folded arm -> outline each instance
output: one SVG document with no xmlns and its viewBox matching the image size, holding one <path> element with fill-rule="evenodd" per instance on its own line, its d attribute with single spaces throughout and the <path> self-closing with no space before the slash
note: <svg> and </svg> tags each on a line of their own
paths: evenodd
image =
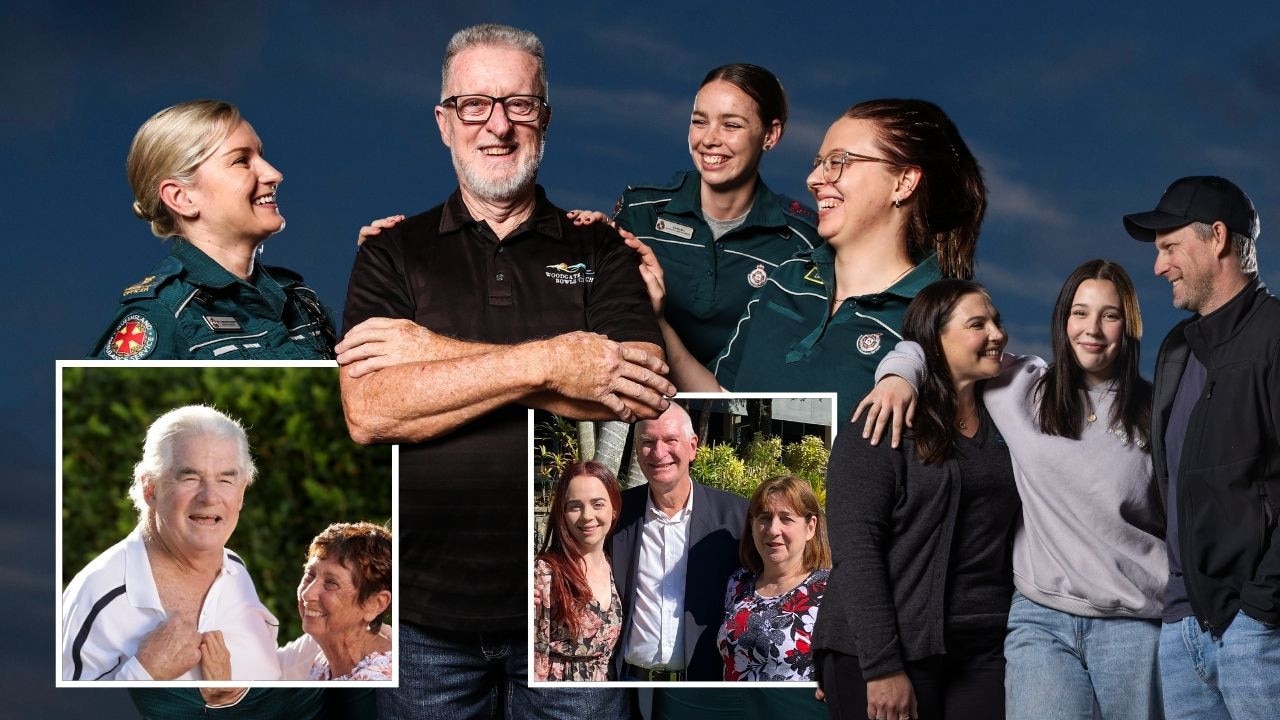
<svg viewBox="0 0 1280 720">
<path fill-rule="evenodd" d="M 443 435 L 507 404 L 520 403 L 580 419 L 621 419 L 625 421 L 654 417 L 663 410 L 676 388 L 663 377 L 667 371 L 661 348 L 649 343 L 615 342 L 595 333 L 576 332 L 514 345 L 474 343 L 447 338 L 408 321 L 373 318 L 353 328 L 338 348 L 344 410 L 352 437 L 359 442 L 419 442 Z"/>
</svg>

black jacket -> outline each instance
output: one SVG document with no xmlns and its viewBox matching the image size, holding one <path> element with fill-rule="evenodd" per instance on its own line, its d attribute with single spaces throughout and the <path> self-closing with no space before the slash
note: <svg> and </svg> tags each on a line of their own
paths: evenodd
<svg viewBox="0 0 1280 720">
<path fill-rule="evenodd" d="M 1003 557 L 1008 579 L 1003 587 L 992 589 L 1004 611 L 990 616 L 975 614 L 968 607 L 947 608 L 948 586 L 951 581 L 953 537 L 960 509 L 962 473 L 955 457 L 929 466 L 920 462 L 912 435 L 906 432 L 897 450 L 885 440 L 875 447 L 861 436 L 861 423 L 846 422 L 836 438 L 828 464 L 826 508 L 834 566 L 815 625 L 813 650 L 857 656 L 864 679 L 872 679 L 904 668 L 904 663 L 946 653 L 946 620 L 963 616 L 971 624 L 990 628 L 995 638 L 1003 637 L 1012 582 L 1010 549 L 1016 517 L 1009 517 Z M 983 432 L 996 432 L 989 416 L 982 410 Z M 1003 441 L 996 439 L 1005 462 L 1011 462 Z M 1009 492 L 1015 492 L 1010 474 Z"/>
<path fill-rule="evenodd" d="M 1280 416 L 1280 302 L 1256 279 L 1227 304 L 1207 316 L 1195 316 L 1175 325 L 1160 348 L 1155 376 L 1152 437 L 1154 470 L 1161 494 L 1167 504 L 1168 476 L 1165 436 L 1175 396 L 1190 352 L 1207 370 L 1205 385 L 1190 414 L 1179 467 L 1176 503 L 1181 563 L 1191 607 L 1203 627 L 1220 636 L 1240 609 L 1255 619 L 1273 624 L 1280 623 L 1280 539 L 1275 534 L 1277 519 L 1276 504 L 1280 496 L 1280 441 L 1275 420 Z"/>
<path fill-rule="evenodd" d="M 684 599 L 683 632 L 686 678 L 691 681 L 717 681 L 723 679 L 723 663 L 716 642 L 717 635 L 724 619 L 725 599 L 729 576 L 738 568 L 739 539 L 745 527 L 746 499 L 692 481 L 692 511 L 688 533 L 688 560 Z M 614 658 L 615 670 L 620 678 L 625 658 L 626 644 L 634 621 L 635 589 L 640 542 L 650 490 L 646 484 L 623 491 L 617 532 L 609 539 L 614 581 L 624 607 L 624 626 Z"/>
</svg>

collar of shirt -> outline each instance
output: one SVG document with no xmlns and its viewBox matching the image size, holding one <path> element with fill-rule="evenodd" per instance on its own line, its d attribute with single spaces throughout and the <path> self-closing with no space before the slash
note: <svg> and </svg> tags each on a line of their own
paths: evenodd
<svg viewBox="0 0 1280 720">
<path fill-rule="evenodd" d="M 692 480 L 690 480 L 690 491 L 684 507 L 673 516 L 668 516 L 666 512 L 656 506 L 651 494 L 646 494 L 647 508 L 645 522 L 654 521 L 669 524 L 687 522 L 691 516 L 693 504 L 693 495 Z"/>
<path fill-rule="evenodd" d="M 254 288 L 271 310 L 275 319 L 282 317 L 286 296 L 283 287 L 272 277 L 261 269 L 260 254 L 255 260 L 253 273 L 247 281 L 242 281 L 224 268 L 200 249 L 183 239 L 175 240 L 170 254 L 181 262 L 185 270 L 184 279 L 192 285 L 213 290 L 223 290 L 238 283 Z"/>
<path fill-rule="evenodd" d="M 175 240 L 170 254 L 180 260 L 186 270 L 185 279 L 192 284 L 207 288 L 218 289 L 224 288 L 238 282 L 239 278 L 228 271 L 208 255 L 186 240 L 180 238 Z"/>
<path fill-rule="evenodd" d="M 890 296 L 910 301 L 924 287 L 940 277 L 940 270 L 935 253 L 931 253 L 919 262 L 907 273 L 883 291 L 858 297 L 859 303 L 865 305 L 880 305 Z M 830 245 L 823 243 L 809 252 L 809 258 L 816 268 L 828 298 L 835 296 L 834 275 L 835 251 Z"/>
<path fill-rule="evenodd" d="M 751 208 L 741 225 L 737 229 L 752 227 L 775 228 L 783 235 L 789 234 L 787 219 L 782 206 L 782 200 L 767 187 L 762 178 L 757 176 Z M 665 207 L 665 211 L 676 214 L 692 215 L 705 218 L 701 205 L 700 176 L 696 171 L 689 171 L 686 175 L 684 181 L 674 194 L 671 200 Z"/>
<path fill-rule="evenodd" d="M 157 588 L 140 527 L 135 527 L 126 539 L 126 557 L 125 580 L 126 593 L 130 602 L 134 607 L 164 612 Z M 219 576 L 233 576 L 239 573 L 239 565 L 231 559 L 229 552 L 224 547 L 222 567 Z"/>
<path fill-rule="evenodd" d="M 534 208 L 529 218 L 500 242 L 510 243 L 526 232 L 530 232 L 558 240 L 563 237 L 563 224 L 567 219 L 547 200 L 544 189 L 539 185 L 535 185 Z M 486 222 L 476 219 L 467 208 L 458 189 L 447 199 L 442 210 L 438 234 L 444 235 L 475 226 L 485 237 L 497 242 L 497 238 Z"/>
<path fill-rule="evenodd" d="M 1255 275 L 1238 294 L 1221 307 L 1204 316 L 1196 315 L 1188 323 L 1183 331 L 1191 350 L 1203 364 L 1209 365 L 1211 349 L 1232 339 L 1250 316 L 1255 307 L 1255 299 L 1268 293 L 1266 285 Z"/>
</svg>

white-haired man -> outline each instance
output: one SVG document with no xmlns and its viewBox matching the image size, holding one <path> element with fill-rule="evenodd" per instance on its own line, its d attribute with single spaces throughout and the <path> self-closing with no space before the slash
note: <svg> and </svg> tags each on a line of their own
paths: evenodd
<svg viewBox="0 0 1280 720">
<path fill-rule="evenodd" d="M 225 547 L 237 523 L 247 487 L 254 481 L 255 469 L 243 429 L 236 421 L 208 406 L 186 406 L 165 413 L 150 426 L 129 492 L 140 515 L 137 527 L 124 539 L 101 554 L 74 577 L 63 594 L 62 672 L 63 680 L 201 680 L 202 642 L 207 634 L 220 633 L 230 651 L 233 680 L 275 680 L 281 676 L 276 656 L 277 620 L 261 603 L 243 561 Z"/>
<path fill-rule="evenodd" d="M 689 468 L 697 452 L 698 439 L 687 411 L 675 402 L 655 420 L 637 422 L 634 444 L 647 484 L 624 491 L 617 530 L 611 544 L 614 579 L 624 606 L 624 627 L 615 661 L 620 679 L 646 681 L 723 680 L 723 664 L 715 640 L 724 616 L 724 601 L 729 577 L 738 567 L 738 542 L 744 527 L 747 504 L 744 498 L 693 482 Z"/>
</svg>

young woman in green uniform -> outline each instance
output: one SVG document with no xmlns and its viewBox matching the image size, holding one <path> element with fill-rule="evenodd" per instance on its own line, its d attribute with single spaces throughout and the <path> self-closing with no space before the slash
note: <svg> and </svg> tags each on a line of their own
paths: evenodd
<svg viewBox="0 0 1280 720">
<path fill-rule="evenodd" d="M 285 227 L 275 196 L 283 175 L 263 158 L 261 141 L 234 105 L 218 100 L 194 100 L 169 107 L 150 118 L 136 133 L 125 165 L 134 197 L 133 212 L 148 223 L 157 238 L 174 238 L 170 255 L 144 277 L 124 289 L 117 313 L 89 355 L 106 359 L 330 359 L 336 339 L 331 315 L 299 275 L 284 268 L 263 266 L 257 261 L 263 241 Z"/>
<path fill-rule="evenodd" d="M 616 205 L 613 222 L 651 247 L 668 274 L 670 291 L 666 303 L 666 316 L 698 363 L 709 363 L 725 344 L 748 301 L 784 261 L 822 243 L 814 227 L 816 213 L 798 201 L 772 192 L 759 175 L 763 155 L 779 145 L 788 119 L 787 97 L 779 79 L 767 70 L 752 64 L 729 64 L 713 69 L 705 76 L 694 99 L 687 140 L 694 169 L 678 172 L 665 184 L 628 186 Z M 601 212 L 574 211 L 568 214 L 580 223 L 606 219 Z"/>
</svg>

